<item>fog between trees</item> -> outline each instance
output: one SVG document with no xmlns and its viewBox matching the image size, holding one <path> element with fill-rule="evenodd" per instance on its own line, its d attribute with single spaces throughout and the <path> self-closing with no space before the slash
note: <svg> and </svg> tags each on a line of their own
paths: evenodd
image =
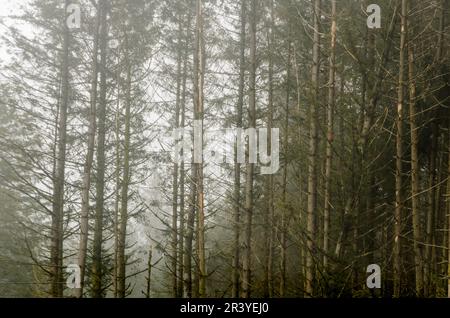
<svg viewBox="0 0 450 318">
<path fill-rule="evenodd" d="M 449 0 L 238 0 L 195 0 L 173 1 L 141 0 L 23 0 L 14 9 L 0 13 L 0 297 L 256 297 L 450 297 L 450 117 Z M 367 268 L 374 263 L 381 269 L 381 289 L 367 287 Z M 247 136 L 240 143 L 226 131 L 243 130 Z"/>
</svg>

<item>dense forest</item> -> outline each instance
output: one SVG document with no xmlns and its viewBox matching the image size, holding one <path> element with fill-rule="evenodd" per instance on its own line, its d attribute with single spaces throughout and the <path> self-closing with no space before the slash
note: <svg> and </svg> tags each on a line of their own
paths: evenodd
<svg viewBox="0 0 450 318">
<path fill-rule="evenodd" d="M 6 0 L 0 0 L 0 30 L 0 297 L 187 297 L 280 297 L 360 298 L 365 297 L 450 297 L 450 0 L 20 0 L 6 6 Z"/>
</svg>

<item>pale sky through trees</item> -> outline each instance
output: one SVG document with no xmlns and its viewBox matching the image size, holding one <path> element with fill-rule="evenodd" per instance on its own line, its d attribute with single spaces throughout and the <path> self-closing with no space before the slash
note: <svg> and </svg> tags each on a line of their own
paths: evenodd
<svg viewBox="0 0 450 318">
<path fill-rule="evenodd" d="M 0 297 L 81 298 L 169 297 L 174 298 L 450 298 L 450 0 L 20 0 L 0 0 Z"/>
<path fill-rule="evenodd" d="M 13 1 L 5 0 L 0 0 L 0 22 L 2 22 L 9 26 L 13 25 L 20 28 L 24 32 L 28 32 L 31 30 L 25 26 L 22 25 L 21 27 L 19 23 L 15 23 L 8 18 L 21 13 L 21 7 L 27 4 L 28 0 Z M 0 65 L 9 59 L 9 55 L 7 52 L 7 47 L 1 44 L 0 49 Z M 3 24 L 0 28 L 2 29 L 4 28 Z"/>
</svg>

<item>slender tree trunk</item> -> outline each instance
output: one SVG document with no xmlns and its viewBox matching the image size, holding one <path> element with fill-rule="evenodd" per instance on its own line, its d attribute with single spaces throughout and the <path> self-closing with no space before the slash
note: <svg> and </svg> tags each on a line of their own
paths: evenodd
<svg viewBox="0 0 450 318">
<path fill-rule="evenodd" d="M 234 154 L 234 191 L 233 195 L 234 205 L 234 239 L 233 248 L 234 252 L 233 256 L 232 279 L 232 298 L 239 298 L 240 288 L 240 239 L 241 223 L 240 219 L 241 209 L 241 166 L 238 160 L 238 151 L 235 145 Z M 238 129 L 242 127 L 245 78 L 245 46 L 246 24 L 246 0 L 241 0 L 240 23 L 241 23 L 240 32 L 240 45 L 239 49 L 240 53 L 239 58 L 239 77 L 238 100 L 236 110 L 236 126 Z"/>
<path fill-rule="evenodd" d="M 447 274 L 447 290 L 448 298 L 450 298 L 450 124 L 448 124 L 448 161 L 447 168 L 448 172 L 447 177 L 447 186 L 446 184 L 447 192 L 446 198 L 447 204 L 446 203 L 447 220 Z"/>
<path fill-rule="evenodd" d="M 296 106 L 294 112 L 299 119 L 301 118 L 301 90 L 300 69 L 299 64 L 297 58 L 297 48 L 295 42 L 293 42 L 293 64 L 295 73 L 296 93 Z M 301 243 L 298 248 L 299 254 L 299 259 L 301 267 L 299 281 L 301 286 L 306 286 L 306 272 L 305 268 L 306 262 L 306 249 L 305 244 Z M 302 133 L 302 125 L 300 119 L 298 121 L 297 133 L 299 137 Z M 299 222 L 303 222 L 303 214 L 301 210 L 298 216 Z M 299 194 L 300 202 L 304 201 L 303 200 L 302 190 Z M 304 290 L 302 290 L 300 295 L 304 298 Z M 303 181 L 303 177 L 300 177 L 300 185 Z M 288 177 L 283 176 L 283 183 L 286 178 Z M 287 170 L 283 173 L 287 175 Z M 289 119 L 287 116 L 287 121 Z"/>
<path fill-rule="evenodd" d="M 434 230 L 435 226 L 434 222 L 436 213 L 436 171 L 438 147 L 438 137 L 439 129 L 437 119 L 438 112 L 433 110 L 432 114 L 433 118 L 431 124 L 432 133 L 431 140 L 431 149 L 429 157 L 429 169 L 428 192 L 428 206 L 426 218 L 426 231 L 425 239 L 426 243 L 425 248 L 425 259 L 423 271 L 423 295 L 428 298 L 429 292 L 431 282 L 432 268 L 433 268 L 432 247 L 434 240 Z"/>
<path fill-rule="evenodd" d="M 199 258 L 199 245 L 198 232 L 199 234 L 198 210 L 197 210 L 194 233 L 195 251 L 193 254 L 194 263 L 193 270 L 193 280 L 192 287 L 193 291 L 192 296 L 194 298 L 200 298 L 199 290 L 200 282 Z M 198 201 L 195 203 L 198 204 Z"/>
<path fill-rule="evenodd" d="M 376 186 L 375 185 L 376 180 L 373 172 L 364 168 L 367 167 L 367 159 L 373 157 L 369 154 L 372 148 L 368 147 L 369 149 L 365 150 L 360 153 L 361 166 L 361 171 L 366 171 L 367 176 L 364 185 L 364 192 L 366 199 L 366 211 L 367 219 L 365 232 L 372 231 L 372 234 L 366 237 L 368 255 L 367 260 L 368 264 L 372 264 L 375 263 L 375 254 L 377 235 L 378 231 L 377 228 L 377 217 L 375 209 Z M 367 30 L 367 59 L 369 68 L 363 73 L 364 88 L 362 91 L 362 97 L 363 105 L 366 104 L 369 90 L 369 86 L 372 80 L 374 79 L 370 71 L 375 70 L 375 35 L 373 30 Z M 364 106 L 364 111 L 367 108 Z"/>
<path fill-rule="evenodd" d="M 50 295 L 53 297 L 63 297 L 63 277 L 62 273 L 63 257 L 63 229 L 64 207 L 64 195 L 66 152 L 67 118 L 67 114 L 69 106 L 69 52 L 70 32 L 66 20 L 67 9 L 69 1 L 65 0 L 65 13 L 63 21 L 63 37 L 61 63 L 61 98 L 59 115 L 58 132 L 59 140 L 58 138 L 56 166 L 55 174 L 53 180 L 52 208 L 51 243 L 50 252 L 51 276 Z"/>
<path fill-rule="evenodd" d="M 332 147 L 334 131 L 333 127 L 334 125 L 334 116 L 333 116 L 335 105 L 335 74 L 336 68 L 335 64 L 336 30 L 336 0 L 332 0 L 331 3 L 332 7 L 331 18 L 331 28 L 330 32 L 331 36 L 329 70 L 329 81 L 327 117 L 327 139 L 326 152 L 325 175 L 325 187 L 324 218 L 324 228 L 323 251 L 324 255 L 323 262 L 323 266 L 326 272 L 328 266 L 329 242 L 330 215 L 331 201 L 330 189 L 331 185 L 332 153 Z"/>
<path fill-rule="evenodd" d="M 265 214 L 265 228 L 264 226 L 265 236 L 264 263 L 264 297 L 273 297 L 273 241 L 274 225 L 273 186 L 273 175 L 269 174 L 266 178 L 265 183 L 267 203 Z M 268 82 L 268 109 L 267 124 L 268 136 L 267 134 L 268 144 L 267 151 L 271 153 L 271 142 L 272 135 L 271 131 L 273 127 L 274 105 L 274 88 L 273 79 L 274 67 L 273 54 L 275 38 L 274 35 L 275 22 L 274 11 L 274 5 L 273 0 L 271 0 L 269 5 L 270 15 L 270 24 L 268 34 L 269 67 Z"/>
<path fill-rule="evenodd" d="M 444 151 L 439 151 L 438 155 L 437 166 L 436 188 L 435 205 L 436 208 L 435 213 L 433 233 L 433 239 L 431 249 L 431 275 L 429 284 L 427 297 L 435 297 L 437 294 L 437 288 L 441 282 L 436 278 L 440 273 L 439 271 L 440 267 L 438 261 L 440 261 L 438 252 L 442 249 L 438 248 L 445 245 L 445 234 L 443 231 L 445 228 L 445 222 L 442 218 L 443 215 L 445 220 L 445 207 L 443 210 L 441 205 L 442 193 L 443 188 L 444 190 L 442 177 L 445 170 L 445 164 Z"/>
<path fill-rule="evenodd" d="M 446 235 L 443 236 L 447 238 L 447 242 L 441 245 L 447 245 L 447 255 L 446 259 L 447 267 L 447 295 L 450 299 L 450 113 L 447 111 L 447 146 L 448 150 L 447 168 L 446 196 L 446 210 L 445 208 L 446 216 Z M 441 0 L 441 5 L 440 9 L 441 11 L 439 32 L 438 39 L 438 48 L 437 57 L 438 63 L 442 64 L 445 62 L 441 59 L 446 58 L 443 56 L 444 48 L 444 40 L 446 20 L 445 21 L 446 12 L 448 12 L 450 1 L 448 0 Z"/>
<path fill-rule="evenodd" d="M 118 291 L 117 293 L 119 298 L 124 298 L 126 295 L 126 257 L 125 253 L 126 245 L 127 225 L 128 217 L 128 191 L 130 180 L 130 139 L 131 103 L 131 64 L 129 60 L 128 43 L 128 37 L 125 33 L 125 55 L 127 72 L 126 79 L 125 113 L 125 130 L 124 139 L 123 162 L 123 173 L 121 191 L 120 225 L 118 233 L 118 279 Z"/>
<path fill-rule="evenodd" d="M 192 275 L 193 245 L 194 233 L 195 229 L 196 217 L 197 205 L 196 207 L 197 186 L 196 182 L 197 172 L 197 166 L 192 159 L 192 164 L 190 180 L 190 191 L 189 209 L 187 217 L 186 232 L 185 242 L 184 265 L 184 284 L 186 297 L 190 298 L 193 297 L 193 279 Z M 194 154 L 192 154 L 193 160 L 194 158 Z M 188 35 L 188 41 L 190 38 Z M 196 67 L 194 64 L 194 70 Z M 195 84 L 195 78 L 194 81 Z M 194 110 L 195 113 L 195 107 Z"/>
<path fill-rule="evenodd" d="M 178 272 L 177 268 L 178 262 L 178 186 L 178 163 L 175 162 L 173 169 L 174 169 L 172 177 L 173 179 L 172 215 L 171 236 L 171 262 L 172 284 L 172 291 L 173 297 L 178 297 Z"/>
<path fill-rule="evenodd" d="M 448 269 L 447 272 L 449 279 L 447 280 L 448 286 L 448 296 L 450 299 L 450 194 L 450 128 L 450 117 L 447 111 L 447 126 L 448 134 L 447 142 L 449 146 L 448 159 L 447 183 L 446 187 L 447 191 L 446 200 L 447 204 L 444 210 L 443 216 L 445 221 L 443 223 L 447 225 L 447 227 L 444 226 L 445 231 L 443 232 L 442 239 L 442 244 L 439 244 L 444 248 L 440 249 L 443 253 L 442 264 L 445 264 L 447 260 Z M 449 0 L 441 0 L 440 4 L 440 8 L 439 29 L 437 43 L 437 52 L 436 57 L 438 68 L 442 73 L 446 73 L 443 67 L 444 62 L 443 59 L 444 42 L 446 9 L 448 14 L 449 3 L 450 4 Z M 440 203 L 440 194 L 442 187 L 442 178 L 441 175 L 437 184 L 439 189 L 437 197 L 437 205 L 438 210 L 441 208 Z M 445 174 L 443 167 L 445 159 L 441 158 L 441 162 L 439 171 L 441 171 Z M 433 265 L 437 267 L 435 255 L 435 247 L 433 247 Z M 446 251 L 446 238 L 449 242 L 447 246 L 448 251 Z M 439 221 L 434 224 L 442 224 L 442 221 Z M 445 142 L 445 137 L 441 139 Z"/>
<path fill-rule="evenodd" d="M 114 174 L 115 182 L 115 188 L 114 217 L 114 253 L 113 276 L 113 280 L 114 298 L 117 298 L 118 294 L 118 252 L 119 230 L 119 209 L 121 186 L 121 166 L 120 143 L 120 117 L 121 113 L 120 106 L 120 68 L 118 68 L 116 76 L 117 86 L 117 99 L 115 119 L 115 170 Z"/>
<path fill-rule="evenodd" d="M 103 297 L 102 278 L 103 280 L 102 269 L 102 254 L 103 232 L 104 197 L 105 176 L 106 162 L 105 158 L 106 120 L 106 108 L 107 104 L 106 97 L 107 92 L 106 73 L 106 60 L 107 32 L 107 10 L 105 0 L 103 0 L 99 3 L 101 14 L 101 29 L 100 50 L 101 54 L 100 73 L 100 86 L 98 122 L 98 138 L 97 161 L 96 196 L 95 220 L 94 229 L 93 255 L 92 274 L 92 295 L 95 299 Z"/>
<path fill-rule="evenodd" d="M 96 116 L 97 92 L 98 80 L 98 40 L 101 17 L 101 6 L 98 4 L 94 37 L 91 86 L 90 97 L 90 105 L 88 123 L 88 133 L 87 152 L 84 167 L 81 193 L 82 191 L 82 198 L 80 220 L 80 237 L 78 253 L 78 265 L 80 269 L 80 288 L 75 289 L 75 296 L 80 299 L 83 295 L 84 283 L 86 259 L 87 252 L 90 199 L 91 174 L 95 144 Z"/>
<path fill-rule="evenodd" d="M 314 262 L 316 230 L 317 191 L 317 163 L 318 127 L 317 114 L 319 103 L 319 70 L 320 48 L 320 26 L 321 4 L 321 0 L 315 0 L 314 5 L 314 26 L 313 49 L 313 56 L 312 77 L 311 84 L 313 92 L 312 101 L 310 109 L 310 123 L 308 163 L 308 192 L 307 215 L 307 246 L 305 288 L 306 295 L 310 297 L 314 295 Z"/>
<path fill-rule="evenodd" d="M 420 223 L 420 208 L 419 204 L 420 184 L 419 175 L 420 171 L 418 151 L 418 135 L 417 118 L 415 100 L 416 102 L 416 92 L 414 68 L 414 53 L 411 41 L 408 45 L 408 62 L 409 84 L 409 104 L 410 118 L 411 150 L 411 184 L 413 231 L 414 245 L 414 258 L 416 282 L 416 291 L 419 296 L 421 292 L 423 267 L 422 252 L 421 242 L 422 242 Z"/>
<path fill-rule="evenodd" d="M 197 167 L 195 164 L 192 164 L 191 177 L 191 183 L 190 206 L 187 218 L 186 233 L 185 249 L 184 258 L 184 281 L 186 297 L 191 298 L 192 296 L 192 269 L 193 247 L 194 228 L 195 224 L 196 206 L 196 184 L 195 180 L 197 173 L 196 171 Z"/>
<path fill-rule="evenodd" d="M 151 298 L 151 282 L 152 264 L 152 247 L 150 247 L 149 251 L 147 267 L 147 276 L 146 281 L 147 279 L 146 294 L 146 298 Z"/>
<path fill-rule="evenodd" d="M 179 261 L 178 268 L 178 297 L 183 297 L 184 285 L 184 256 L 185 252 L 184 248 L 185 234 L 185 164 L 183 159 L 180 165 L 180 202 L 179 206 L 180 216 L 179 233 L 178 256 Z M 187 69 L 188 58 L 189 50 L 189 30 L 191 22 L 191 16 L 188 12 L 188 18 L 186 24 L 187 35 L 185 39 L 183 58 L 182 90 L 181 97 L 181 127 L 185 128 L 185 117 L 186 95 Z M 181 156 L 184 156 L 183 148 L 181 151 Z"/>
<path fill-rule="evenodd" d="M 185 224 L 185 215 L 184 211 L 185 207 L 185 188 L 184 190 L 185 184 L 185 167 L 183 161 L 180 166 L 180 202 L 179 206 L 180 214 L 179 235 L 178 254 L 179 263 L 178 266 L 178 282 L 177 297 L 183 297 L 184 283 L 183 275 L 184 271 L 183 269 L 184 263 L 184 246 Z M 184 104 L 182 107 L 183 116 L 182 114 L 182 127 L 184 127 Z"/>
<path fill-rule="evenodd" d="M 242 289 L 242 298 L 249 298 L 251 290 L 251 253 L 252 225 L 252 220 L 254 203 L 253 200 L 254 164 L 249 162 L 249 148 L 246 154 L 247 154 L 245 194 L 245 201 L 244 210 L 246 214 L 245 227 L 245 236 L 243 246 L 243 266 Z M 250 65 L 249 88 L 249 109 L 248 113 L 249 121 L 249 128 L 256 128 L 256 52 L 257 2 L 256 0 L 251 0 L 250 25 Z"/>
<path fill-rule="evenodd" d="M 394 254 L 393 258 L 394 270 L 394 297 L 400 297 L 402 281 L 401 258 L 401 237 L 403 201 L 402 190 L 403 146 L 403 117 L 404 95 L 404 76 L 405 54 L 407 19 L 407 0 L 401 0 L 401 27 L 400 48 L 399 67 L 398 90 L 397 110 L 396 125 L 397 129 L 396 138 L 396 163 L 395 186 L 395 199 L 394 232 Z"/>
<path fill-rule="evenodd" d="M 202 0 L 197 0 L 196 11 L 196 25 L 194 65 L 194 105 L 195 109 L 194 114 L 194 119 L 200 123 L 201 131 L 199 135 L 199 140 L 200 145 L 195 146 L 203 148 L 203 91 L 204 69 L 204 56 L 203 33 L 203 5 Z M 198 247 L 197 253 L 198 253 L 199 297 L 206 297 L 206 274 L 205 251 L 205 241 L 204 237 L 205 233 L 204 225 L 205 223 L 204 200 L 203 169 L 203 154 L 201 154 L 200 162 L 196 162 L 196 190 L 197 188 L 196 202 L 198 213 L 197 241 Z"/>
<path fill-rule="evenodd" d="M 286 273 L 287 251 L 287 223 L 288 218 L 287 214 L 290 213 L 290 207 L 288 207 L 287 198 L 287 185 L 288 163 L 286 159 L 283 168 L 282 200 L 282 205 L 280 225 L 280 276 L 279 297 L 284 297 L 286 289 Z M 291 75 L 291 64 L 293 52 L 291 35 L 292 33 L 292 28 L 289 24 L 288 43 L 287 47 L 288 55 L 286 69 L 286 92 L 284 126 L 284 138 L 283 143 L 285 158 L 287 158 L 289 147 L 289 118 L 290 114 L 289 110 L 291 87 L 289 82 Z"/>
<path fill-rule="evenodd" d="M 183 269 L 184 263 L 184 246 L 185 224 L 185 212 L 184 214 L 185 204 L 185 169 L 184 162 L 181 162 L 180 167 L 180 201 L 179 208 L 180 212 L 179 214 L 180 218 L 179 229 L 178 254 L 179 263 L 178 266 L 178 278 L 177 297 L 183 297 L 184 283 L 183 275 L 184 271 Z M 184 127 L 185 123 L 185 115 L 184 96 L 182 99 L 182 104 L 181 127 Z M 185 89 L 183 88 L 183 96 L 185 93 Z M 183 87 L 186 86 L 183 83 Z M 180 154 L 183 155 L 183 153 Z"/>
<path fill-rule="evenodd" d="M 178 249 L 178 236 L 179 232 L 178 225 L 178 212 L 179 190 L 179 173 L 179 166 L 178 162 L 174 162 L 173 173 L 172 177 L 173 181 L 172 198 L 172 226 L 171 230 L 172 232 L 171 247 L 172 251 L 171 260 L 171 269 L 173 277 L 172 288 L 173 296 L 178 298 L 178 272 L 177 267 L 179 262 Z M 175 129 L 180 129 L 180 123 L 181 100 L 182 78 L 182 61 L 183 57 L 182 34 L 182 16 L 180 13 L 178 16 L 179 21 L 178 38 L 177 67 L 177 76 L 176 99 L 174 126 Z"/>
</svg>

